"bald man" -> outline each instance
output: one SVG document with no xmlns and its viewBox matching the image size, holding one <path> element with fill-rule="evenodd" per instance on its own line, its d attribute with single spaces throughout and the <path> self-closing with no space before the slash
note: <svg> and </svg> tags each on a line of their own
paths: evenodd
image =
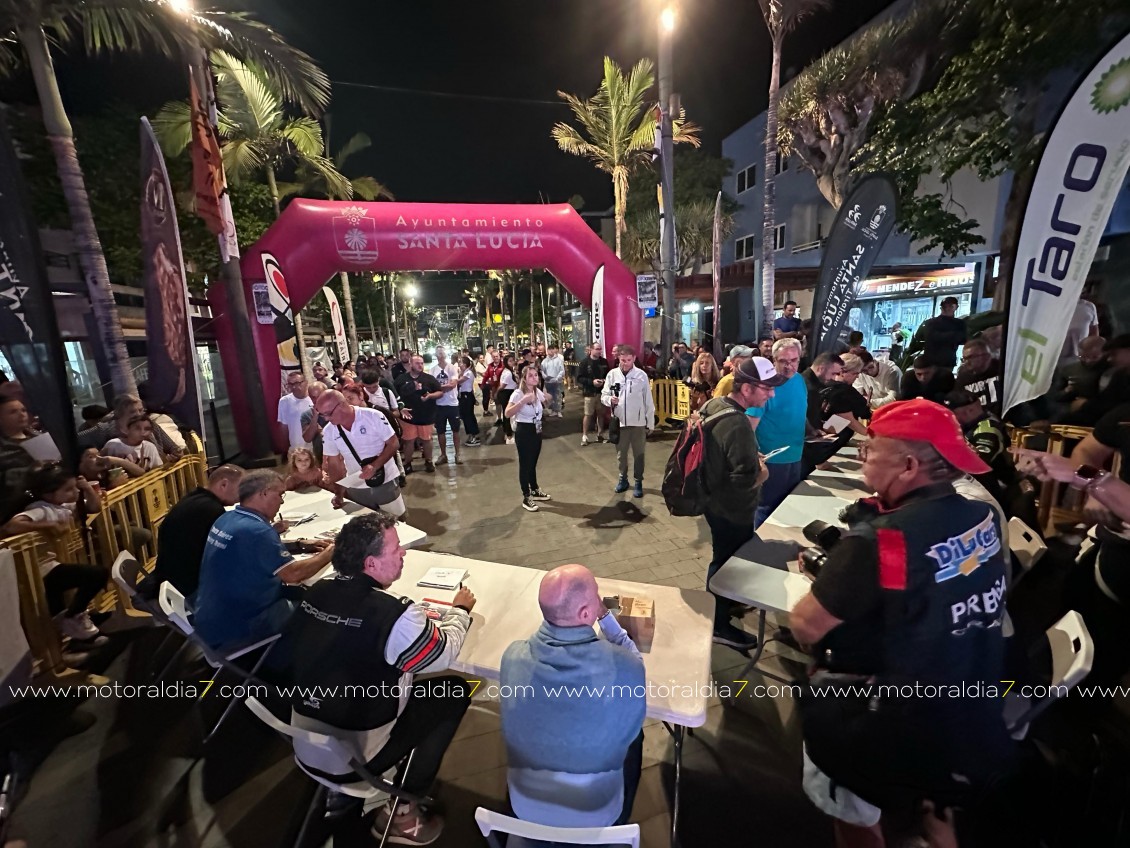
<svg viewBox="0 0 1130 848">
<path fill-rule="evenodd" d="M 502 686 L 501 721 L 508 754 L 508 784 L 512 810 L 523 820 L 557 827 L 598 827 L 628 822 L 640 776 L 647 683 L 642 658 L 633 642 L 604 605 L 594 576 L 585 566 L 565 565 L 548 572 L 540 583 L 539 602 L 545 621 L 529 639 L 512 643 L 502 657 L 500 678 Z"/>
</svg>

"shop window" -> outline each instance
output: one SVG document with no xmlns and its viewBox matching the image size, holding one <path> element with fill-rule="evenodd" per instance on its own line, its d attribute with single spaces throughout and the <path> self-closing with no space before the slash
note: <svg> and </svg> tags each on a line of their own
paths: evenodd
<svg viewBox="0 0 1130 848">
<path fill-rule="evenodd" d="M 738 172 L 737 177 L 737 193 L 742 193 L 754 187 L 756 183 L 756 165 L 751 165 Z"/>
</svg>

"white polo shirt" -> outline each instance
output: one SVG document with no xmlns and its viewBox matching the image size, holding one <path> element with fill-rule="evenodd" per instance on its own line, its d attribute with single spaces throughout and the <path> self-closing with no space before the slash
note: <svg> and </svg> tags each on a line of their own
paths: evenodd
<svg viewBox="0 0 1130 848">
<path fill-rule="evenodd" d="M 427 372 L 441 384 L 455 382 L 459 376 L 460 368 L 450 361 L 444 366 L 435 365 Z M 436 406 L 453 407 L 458 407 L 458 386 L 446 391 L 436 401 Z"/>
<path fill-rule="evenodd" d="M 355 419 L 351 429 L 346 434 L 361 461 L 367 460 L 378 455 L 383 451 L 388 440 L 395 437 L 395 433 L 382 411 L 357 407 L 355 411 Z M 323 456 L 341 456 L 348 474 L 356 474 L 361 470 L 360 465 L 344 439 L 338 425 L 330 423 L 323 430 Z M 395 480 L 400 474 L 393 456 L 384 465 L 385 481 Z"/>
</svg>

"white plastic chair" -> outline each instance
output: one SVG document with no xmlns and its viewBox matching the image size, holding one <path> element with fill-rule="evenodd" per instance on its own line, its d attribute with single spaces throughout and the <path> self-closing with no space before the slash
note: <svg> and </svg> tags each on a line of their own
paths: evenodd
<svg viewBox="0 0 1130 848">
<path fill-rule="evenodd" d="M 130 551 L 121 551 L 115 561 L 111 570 L 112 578 L 120 591 L 123 605 L 128 604 L 133 610 L 126 609 L 125 612 L 134 616 L 147 615 L 155 622 L 166 628 L 167 634 L 153 654 L 154 660 L 159 657 L 166 645 L 178 632 L 177 628 L 173 627 L 160 607 L 140 597 L 137 591 L 138 577 L 142 570 L 140 564 Z M 184 642 L 162 669 L 159 676 L 163 677 L 164 673 L 180 654 L 188 643 Z"/>
<path fill-rule="evenodd" d="M 504 833 L 539 842 L 558 843 L 577 845 L 609 845 L 639 847 L 640 841 L 639 824 L 632 824 L 604 827 L 574 828 L 554 827 L 527 822 L 480 807 L 475 811 L 475 820 L 482 834 L 493 848 L 500 848 L 501 844 L 495 833 Z"/>
<path fill-rule="evenodd" d="M 1008 523 L 1009 545 L 1023 572 L 1027 572 L 1038 563 L 1047 551 L 1047 547 L 1042 538 L 1019 518 L 1013 516 Z"/>
<path fill-rule="evenodd" d="M 339 738 L 295 726 L 281 720 L 256 698 L 248 697 L 244 702 L 251 712 L 279 734 L 290 739 L 295 751 L 295 762 L 302 771 L 319 785 L 304 819 L 294 846 L 302 845 L 309 827 L 319 810 L 324 809 L 327 789 L 369 802 L 383 797 L 426 804 L 430 800 L 404 791 L 401 786 L 369 771 L 360 752 Z M 334 770 L 343 774 L 352 772 L 361 776 L 361 780 L 344 783 L 339 783 L 314 772 L 304 764 L 299 755 L 302 750 L 319 752 L 321 761 L 327 759 L 338 764 Z M 387 839 L 392 820 L 390 816 L 379 844 L 383 846 Z M 402 778 L 408 774 L 415 750 L 409 753 Z"/>
<path fill-rule="evenodd" d="M 1051 650 L 1052 670 L 1051 679 L 1044 697 L 1032 700 L 1021 696 L 1009 697 L 1004 710 L 1006 725 L 1014 739 L 1023 739 L 1026 735 L 1030 724 L 1054 702 L 1067 695 L 1068 691 L 1078 685 L 1090 673 L 1094 658 L 1094 643 L 1081 615 L 1073 609 L 1049 628 L 1046 634 Z"/>
<path fill-rule="evenodd" d="M 190 620 L 184 596 L 170 582 L 166 581 L 159 586 L 159 604 L 170 623 L 182 632 L 188 641 L 200 649 L 209 665 L 218 670 L 229 670 L 247 682 L 255 682 L 257 672 L 280 637 L 276 634 L 225 654 L 217 651 L 196 635 Z M 205 737 L 205 743 L 217 732 L 239 700 L 238 694 L 231 699 L 217 723 Z M 234 660 L 260 649 L 264 649 L 251 669 L 247 671 L 235 664 Z"/>
</svg>

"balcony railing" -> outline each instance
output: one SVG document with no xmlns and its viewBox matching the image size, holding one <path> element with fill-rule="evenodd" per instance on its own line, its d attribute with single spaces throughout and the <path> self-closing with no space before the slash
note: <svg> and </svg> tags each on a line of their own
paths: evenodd
<svg viewBox="0 0 1130 848">
<path fill-rule="evenodd" d="M 792 254 L 797 254 L 820 249 L 826 241 L 826 238 L 818 238 L 816 240 L 800 244 L 794 245 L 791 250 Z"/>
</svg>

